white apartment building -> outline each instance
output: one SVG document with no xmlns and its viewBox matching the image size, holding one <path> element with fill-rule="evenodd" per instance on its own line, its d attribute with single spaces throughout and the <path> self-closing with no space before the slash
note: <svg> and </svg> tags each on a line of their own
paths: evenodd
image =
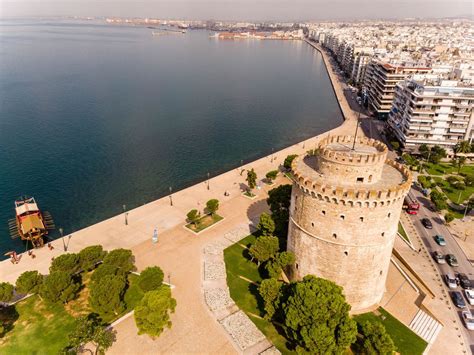
<svg viewBox="0 0 474 355">
<path fill-rule="evenodd" d="M 465 140 L 472 141 L 474 133 L 474 116 L 473 112 L 474 96 L 474 87 L 464 86 L 456 86 L 462 84 L 458 81 L 451 81 L 439 79 L 424 79 L 419 80 L 409 79 L 397 84 L 394 102 L 388 120 L 389 128 L 399 140 L 406 150 L 413 151 L 421 144 L 438 145 L 450 150 L 460 141 Z"/>
</svg>

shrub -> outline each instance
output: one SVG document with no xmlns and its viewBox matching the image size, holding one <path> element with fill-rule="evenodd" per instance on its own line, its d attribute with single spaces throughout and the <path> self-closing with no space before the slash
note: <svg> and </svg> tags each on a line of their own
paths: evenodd
<svg viewBox="0 0 474 355">
<path fill-rule="evenodd" d="M 283 165 L 288 171 L 289 169 L 290 171 L 293 160 L 299 155 L 294 154 L 292 155 L 288 155 L 285 159 Z"/>
<path fill-rule="evenodd" d="M 266 175 L 267 180 L 271 181 L 275 180 L 278 174 L 278 171 L 276 170 L 271 170 L 273 171 L 269 171 Z"/>
<path fill-rule="evenodd" d="M 145 292 L 146 292 L 158 289 L 162 285 L 164 274 L 162 270 L 157 265 L 152 267 L 148 267 L 142 271 L 139 277 L 138 282 L 138 286 Z"/>
<path fill-rule="evenodd" d="M 206 205 L 206 209 L 207 213 L 211 214 L 212 215 L 217 212 L 217 211 L 219 207 L 219 201 L 216 199 L 212 199 L 208 201 L 207 201 Z"/>
<path fill-rule="evenodd" d="M 394 150 L 399 150 L 400 148 L 400 143 L 397 141 L 391 141 L 390 144 Z"/>
<path fill-rule="evenodd" d="M 444 217 L 446 224 L 448 224 L 454 220 L 455 218 L 454 214 L 450 213 L 446 213 L 444 216 Z"/>
<path fill-rule="evenodd" d="M 420 175 L 419 174 L 417 179 L 418 181 L 422 186 L 423 188 L 427 189 L 432 187 L 432 183 L 429 181 L 430 179 L 431 178 L 426 176 Z"/>
<path fill-rule="evenodd" d="M 187 214 L 187 221 L 188 221 L 193 224 L 196 225 L 200 217 L 200 213 L 195 209 L 191 209 Z"/>
<path fill-rule="evenodd" d="M 41 285 L 43 281 L 43 276 L 37 271 L 27 271 L 22 273 L 16 281 L 16 291 L 21 294 L 25 294 L 34 293 L 38 292 Z"/>
</svg>

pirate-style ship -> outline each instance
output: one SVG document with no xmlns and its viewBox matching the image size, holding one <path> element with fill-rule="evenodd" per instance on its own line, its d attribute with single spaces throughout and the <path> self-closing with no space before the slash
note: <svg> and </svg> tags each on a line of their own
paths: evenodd
<svg viewBox="0 0 474 355">
<path fill-rule="evenodd" d="M 30 241 L 35 248 L 42 247 L 44 244 L 44 238 L 48 233 L 49 230 L 54 229 L 54 222 L 51 216 L 48 212 L 43 212 L 39 209 L 35 200 L 33 197 L 22 197 L 15 201 L 15 208 L 16 218 L 9 221 L 10 234 L 13 239 L 19 237 L 27 243 Z"/>
</svg>

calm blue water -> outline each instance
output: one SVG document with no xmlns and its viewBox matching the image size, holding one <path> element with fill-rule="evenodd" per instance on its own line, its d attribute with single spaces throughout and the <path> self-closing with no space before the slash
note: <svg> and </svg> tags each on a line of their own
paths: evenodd
<svg viewBox="0 0 474 355">
<path fill-rule="evenodd" d="M 205 178 L 208 171 L 213 175 L 237 167 L 241 159 L 249 161 L 337 126 L 342 120 L 321 56 L 304 43 L 287 41 L 220 41 L 208 38 L 208 33 L 203 31 L 189 32 L 185 35 L 153 37 L 150 29 L 142 27 L 123 27 L 94 23 L 3 20 L 0 24 L 0 254 L 12 249 L 24 250 L 23 242 L 9 239 L 7 220 L 14 217 L 13 203 L 16 198 L 25 194 L 34 196 L 42 209 L 50 211 L 57 225 L 69 233 L 119 213 L 123 204 L 132 208 L 166 195 L 170 185 L 175 191 Z"/>
</svg>

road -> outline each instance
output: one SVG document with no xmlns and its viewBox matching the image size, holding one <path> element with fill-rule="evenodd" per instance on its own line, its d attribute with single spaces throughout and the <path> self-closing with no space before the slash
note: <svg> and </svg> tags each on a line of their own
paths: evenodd
<svg viewBox="0 0 474 355">
<path fill-rule="evenodd" d="M 416 188 L 412 188 L 409 193 L 412 198 L 416 198 L 420 203 L 420 209 L 418 215 L 411 215 L 411 220 L 431 256 L 437 250 L 443 254 L 454 254 L 459 263 L 459 267 L 452 267 L 447 264 L 440 264 L 436 263 L 439 272 L 443 280 L 445 275 L 450 271 L 453 273 L 463 273 L 467 275 L 472 282 L 474 282 L 474 269 L 454 238 L 444 224 L 438 213 L 432 211 L 432 204 L 430 200 L 422 194 L 421 190 Z M 453 305 L 452 309 L 458 316 L 460 323 L 460 328 L 466 342 L 472 352 L 474 349 L 474 335 L 466 329 L 461 318 L 461 310 Z M 446 239 L 446 246 L 440 246 L 435 242 L 434 237 L 437 233 L 441 235 Z M 433 225 L 433 229 L 426 229 L 421 222 L 421 218 L 429 218 Z M 462 292 L 467 306 L 473 312 L 474 307 L 469 305 L 462 289 L 459 285 L 456 290 Z M 451 296 L 451 292 L 444 282 L 444 286 Z"/>
</svg>

